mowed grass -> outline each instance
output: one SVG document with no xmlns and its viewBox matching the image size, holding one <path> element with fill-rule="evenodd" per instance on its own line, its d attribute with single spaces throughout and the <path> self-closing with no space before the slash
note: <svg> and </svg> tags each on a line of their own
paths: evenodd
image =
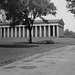
<svg viewBox="0 0 75 75">
<path fill-rule="evenodd" d="M 21 60 L 20 59 L 35 55 L 36 54 L 45 52 L 50 51 L 54 49 L 55 49 L 66 46 L 67 45 L 72 45 L 73 44 L 74 46 L 75 42 L 75 39 L 71 38 L 56 38 L 50 37 L 52 38 L 33 38 L 33 42 L 35 42 L 35 44 L 29 44 L 28 41 L 29 38 L 8 38 L 10 39 L 6 38 L 8 39 L 1 38 L 0 41 L 0 65 L 5 65 L 13 62 L 17 60 Z M 37 41 L 42 41 L 43 40 L 51 40 L 55 41 L 55 44 L 36 44 Z"/>
</svg>

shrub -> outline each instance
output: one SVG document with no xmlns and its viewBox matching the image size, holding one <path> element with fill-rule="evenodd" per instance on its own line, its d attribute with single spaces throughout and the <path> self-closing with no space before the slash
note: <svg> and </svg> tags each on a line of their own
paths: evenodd
<svg viewBox="0 0 75 75">
<path fill-rule="evenodd" d="M 52 44 L 56 43 L 52 40 L 45 40 L 41 41 L 38 41 L 38 44 Z"/>
</svg>

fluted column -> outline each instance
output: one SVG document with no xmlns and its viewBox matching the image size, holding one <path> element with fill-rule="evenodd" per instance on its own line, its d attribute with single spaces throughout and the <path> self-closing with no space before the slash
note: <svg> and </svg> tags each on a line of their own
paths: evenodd
<svg viewBox="0 0 75 75">
<path fill-rule="evenodd" d="M 35 26 L 35 37 L 37 37 L 37 26 Z"/>
<path fill-rule="evenodd" d="M 4 29 L 4 39 L 6 37 L 5 30 L 5 26 Z"/>
<path fill-rule="evenodd" d="M 21 27 L 19 27 L 19 37 L 21 37 Z"/>
<path fill-rule="evenodd" d="M 27 37 L 29 37 L 29 29 L 27 27 Z"/>
<path fill-rule="evenodd" d="M 53 37 L 55 37 L 55 26 L 53 26 Z"/>
<path fill-rule="evenodd" d="M 25 27 L 23 27 L 23 37 L 25 37 Z"/>
<path fill-rule="evenodd" d="M 15 27 L 15 37 L 17 37 L 17 27 Z"/>
<path fill-rule="evenodd" d="M 59 26 L 57 26 L 57 37 L 59 37 Z"/>
<path fill-rule="evenodd" d="M 48 37 L 50 37 L 50 26 L 48 26 Z"/>
<path fill-rule="evenodd" d="M 44 26 L 44 37 L 46 37 L 46 26 Z"/>
<path fill-rule="evenodd" d="M 40 37 L 42 37 L 42 35 L 41 30 L 42 30 L 40 25 Z"/>
<path fill-rule="evenodd" d="M 7 29 L 7 36 L 9 39 L 9 26 Z"/>
</svg>

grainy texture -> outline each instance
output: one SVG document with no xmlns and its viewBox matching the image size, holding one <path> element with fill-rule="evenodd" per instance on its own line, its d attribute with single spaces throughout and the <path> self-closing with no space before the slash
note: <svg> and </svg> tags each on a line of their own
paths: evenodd
<svg viewBox="0 0 75 75">
<path fill-rule="evenodd" d="M 35 42 L 36 43 L 37 41 L 44 40 L 48 39 L 49 41 L 49 39 L 55 41 L 56 43 L 57 44 L 31 44 L 27 43 L 27 39 L 29 38 L 23 39 L 25 38 L 20 38 L 16 39 L 12 38 L 14 39 L 0 39 L 0 65 L 5 65 L 13 62 L 17 60 L 21 60 L 19 59 L 25 58 L 29 56 L 35 55 L 36 54 L 45 52 L 50 51 L 54 49 L 59 48 L 65 46 L 69 44 L 75 44 L 75 39 L 69 38 L 39 38 L 41 39 L 37 38 L 38 39 L 34 38 L 33 42 Z"/>
</svg>

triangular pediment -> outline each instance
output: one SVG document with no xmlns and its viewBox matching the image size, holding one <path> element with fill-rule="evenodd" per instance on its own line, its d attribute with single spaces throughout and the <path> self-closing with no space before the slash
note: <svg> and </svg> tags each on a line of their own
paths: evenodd
<svg viewBox="0 0 75 75">
<path fill-rule="evenodd" d="M 57 23 L 63 25 L 64 25 L 64 21 L 61 19 L 50 19 L 52 20 L 48 20 L 49 24 Z M 34 24 L 44 24 L 45 22 L 41 20 L 35 20 Z"/>
</svg>

